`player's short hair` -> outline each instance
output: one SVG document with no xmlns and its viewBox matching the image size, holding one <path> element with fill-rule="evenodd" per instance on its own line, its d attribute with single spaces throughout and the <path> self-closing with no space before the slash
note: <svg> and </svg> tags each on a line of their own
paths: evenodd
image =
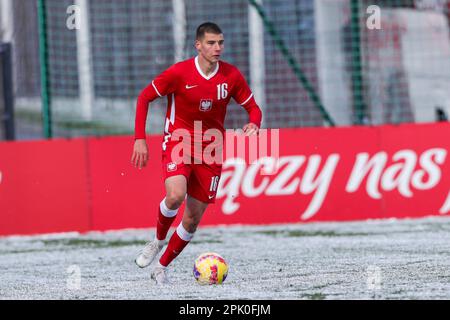
<svg viewBox="0 0 450 320">
<path fill-rule="evenodd" d="M 205 22 L 198 26 L 196 32 L 196 40 L 200 40 L 204 37 L 205 33 L 221 34 L 223 33 L 219 26 L 217 24 L 210 22 Z"/>
</svg>

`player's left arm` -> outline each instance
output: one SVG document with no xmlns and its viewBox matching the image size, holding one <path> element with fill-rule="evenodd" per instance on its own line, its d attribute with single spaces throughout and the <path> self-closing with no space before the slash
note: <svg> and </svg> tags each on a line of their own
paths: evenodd
<svg viewBox="0 0 450 320">
<path fill-rule="evenodd" d="M 235 101 L 243 107 L 247 112 L 249 116 L 249 122 L 243 128 L 245 135 L 249 136 L 252 135 L 257 134 L 261 125 L 262 118 L 262 114 L 261 110 L 257 104 L 249 87 L 245 79 L 237 69 L 237 78 L 234 89 L 232 95 Z"/>
<path fill-rule="evenodd" d="M 262 113 L 253 96 L 253 94 L 250 95 L 252 95 L 249 101 L 243 104 L 241 104 L 247 112 L 249 116 L 249 123 L 245 124 L 243 128 L 245 135 L 249 136 L 251 135 L 258 134 L 262 119 Z"/>
</svg>

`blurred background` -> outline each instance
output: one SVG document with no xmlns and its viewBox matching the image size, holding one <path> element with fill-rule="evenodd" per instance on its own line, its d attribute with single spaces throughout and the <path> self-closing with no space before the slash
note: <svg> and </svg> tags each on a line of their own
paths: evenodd
<svg viewBox="0 0 450 320">
<path fill-rule="evenodd" d="M 0 271 L 0 299 L 214 299 L 450 299 L 449 269 L 450 216 L 450 0 L 10 0 L 0 0 Z M 263 112 L 263 128 L 281 128 L 270 133 L 270 156 L 261 153 L 261 139 L 258 144 L 260 162 L 246 163 L 239 154 L 227 156 L 218 188 L 216 204 L 209 206 L 194 239 L 173 265 L 175 288 L 155 289 L 149 286 L 149 275 L 134 266 L 133 259 L 156 228 L 156 208 L 164 197 L 161 141 L 166 110 L 166 98 L 157 99 L 151 104 L 147 124 L 150 158 L 146 170 L 136 170 L 130 163 L 137 95 L 155 76 L 176 62 L 195 56 L 194 41 L 197 25 L 207 21 L 217 22 L 225 34 L 224 60 L 236 65 L 246 77 Z M 218 252 L 230 262 L 231 272 L 225 287 L 211 290 L 192 286 L 192 262 L 202 252 Z M 238 129 L 247 122 L 247 112 L 234 102 L 228 106 L 225 128 Z M 278 164 L 275 174 L 264 174 L 271 164 Z M 179 213 L 173 227 L 183 218 Z M 281 148 L 274 142 L 280 136 Z"/>
<path fill-rule="evenodd" d="M 450 112 L 450 0 L 390 0 L 378 1 L 356 0 L 170 0 L 0 0 L 0 117 L 0 140 L 12 140 L 132 134 L 134 129 L 134 112 L 137 95 L 155 76 L 174 63 L 195 55 L 194 45 L 195 29 L 201 22 L 212 21 L 221 25 L 225 38 L 224 60 L 234 64 L 245 74 L 264 113 L 263 126 L 267 128 L 367 125 L 446 121 Z M 166 106 L 165 98 L 151 104 L 147 126 L 147 133 L 162 133 Z M 231 104 L 227 115 L 226 128 L 242 127 L 248 116 L 239 105 Z"/>
</svg>

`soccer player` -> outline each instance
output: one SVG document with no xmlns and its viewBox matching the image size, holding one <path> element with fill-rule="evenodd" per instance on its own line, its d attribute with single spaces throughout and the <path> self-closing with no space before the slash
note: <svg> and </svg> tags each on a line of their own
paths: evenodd
<svg viewBox="0 0 450 320">
<path fill-rule="evenodd" d="M 249 116 L 249 122 L 243 128 L 245 135 L 257 135 L 261 122 L 262 114 L 245 79 L 237 68 L 230 64 L 220 60 L 224 47 L 224 35 L 217 24 L 206 22 L 197 27 L 195 45 L 198 53 L 196 57 L 174 64 L 155 78 L 138 96 L 135 123 L 135 141 L 131 162 L 135 167 L 142 168 L 146 166 L 149 154 L 146 142 L 145 127 L 149 103 L 159 97 L 167 96 L 168 102 L 162 147 L 163 153 L 162 160 L 166 195 L 159 206 L 155 239 L 147 243 L 135 261 L 138 266 L 142 268 L 149 266 L 164 246 L 168 231 L 177 214 L 179 208 L 186 198 L 186 205 L 182 220 L 171 237 L 165 250 L 151 273 L 151 278 L 159 284 L 169 283 L 166 271 L 167 266 L 174 260 L 192 239 L 208 204 L 215 202 L 215 197 L 221 173 L 221 163 L 212 163 L 189 161 L 175 161 L 171 151 L 179 141 L 172 138 L 176 130 L 187 130 L 192 136 L 202 134 L 209 129 L 217 129 L 224 135 L 224 122 L 227 106 L 231 97 L 246 110 Z M 194 124 L 200 120 L 202 133 L 194 132 Z M 202 142 L 202 149 L 210 142 Z"/>
</svg>

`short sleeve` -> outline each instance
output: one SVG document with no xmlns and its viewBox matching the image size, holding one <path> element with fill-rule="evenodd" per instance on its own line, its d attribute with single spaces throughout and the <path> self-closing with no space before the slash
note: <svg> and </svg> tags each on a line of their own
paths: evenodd
<svg viewBox="0 0 450 320">
<path fill-rule="evenodd" d="M 156 92 L 160 97 L 168 95 L 172 93 L 176 90 L 177 84 L 177 78 L 178 80 L 176 69 L 176 65 L 173 65 L 160 74 L 152 80 L 152 85 Z"/>
<path fill-rule="evenodd" d="M 245 105 L 248 101 L 249 102 L 253 94 L 247 83 L 245 79 L 239 70 L 236 69 L 236 79 L 235 86 L 233 92 L 233 97 L 236 102 L 241 105 Z"/>
</svg>

